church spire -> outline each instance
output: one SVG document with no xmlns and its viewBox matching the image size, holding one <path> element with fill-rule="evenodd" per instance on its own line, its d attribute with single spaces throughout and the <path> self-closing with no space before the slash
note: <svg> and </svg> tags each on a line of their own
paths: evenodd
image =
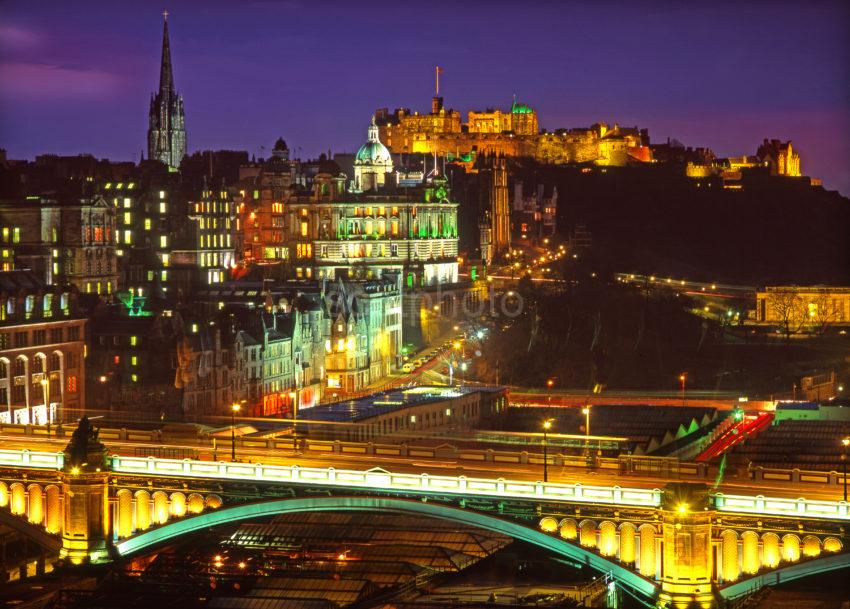
<svg viewBox="0 0 850 609">
<path fill-rule="evenodd" d="M 165 91 L 174 92 L 174 85 L 171 58 L 169 37 L 168 24 L 167 20 L 169 13 L 166 9 L 163 13 L 163 36 L 159 90 L 162 95 Z"/>
<path fill-rule="evenodd" d="M 161 65 L 159 89 L 152 98 L 150 104 L 148 138 L 148 159 L 159 160 L 172 169 L 177 169 L 186 153 L 186 137 L 183 101 L 175 89 L 171 57 L 168 23 L 168 11 L 163 11 L 163 31 Z"/>
</svg>

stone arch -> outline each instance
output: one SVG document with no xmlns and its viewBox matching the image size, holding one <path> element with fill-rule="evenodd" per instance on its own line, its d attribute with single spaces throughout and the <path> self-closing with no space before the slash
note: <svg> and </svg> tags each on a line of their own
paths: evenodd
<svg viewBox="0 0 850 609">
<path fill-rule="evenodd" d="M 736 581 L 740 576 L 740 568 L 738 546 L 738 534 L 733 530 L 726 530 L 721 533 L 721 560 L 722 576 L 724 581 Z"/>
<path fill-rule="evenodd" d="M 152 514 L 150 494 L 144 490 L 140 490 L 135 493 L 136 506 L 135 507 L 135 526 L 136 530 L 146 530 L 151 526 L 152 520 Z"/>
<path fill-rule="evenodd" d="M 27 501 L 26 490 L 23 484 L 19 483 L 13 483 L 10 487 L 10 511 L 16 515 L 24 515 L 27 510 Z"/>
<path fill-rule="evenodd" d="M 61 533 L 62 513 L 61 492 L 58 486 L 51 484 L 46 487 L 45 492 L 46 513 L 45 528 L 50 533 Z"/>
<path fill-rule="evenodd" d="M 842 542 L 838 538 L 832 537 L 827 537 L 823 543 L 823 550 L 826 552 L 833 553 L 840 552 L 843 547 Z"/>
<path fill-rule="evenodd" d="M 619 550 L 621 562 L 628 564 L 634 563 L 636 558 L 636 528 L 634 524 L 626 522 L 620 526 L 620 546 Z"/>
<path fill-rule="evenodd" d="M 807 557 L 815 557 L 820 555 L 821 551 L 821 543 L 818 537 L 812 535 L 808 535 L 802 539 L 802 554 Z"/>
<path fill-rule="evenodd" d="M 765 533 L 762 537 L 762 566 L 770 568 L 774 568 L 778 566 L 781 559 L 780 550 L 780 541 L 779 536 L 774 533 Z"/>
<path fill-rule="evenodd" d="M 211 494 L 206 497 L 205 502 L 206 507 L 210 509 L 217 509 L 222 506 L 223 502 L 220 496 L 213 494 Z"/>
<path fill-rule="evenodd" d="M 565 518 L 560 521 L 559 526 L 559 533 L 562 538 L 570 540 L 576 540 L 578 533 L 578 528 L 575 520 Z"/>
<path fill-rule="evenodd" d="M 204 508 L 204 499 L 199 493 L 193 493 L 188 496 L 187 501 L 187 509 L 189 513 L 194 514 L 198 514 L 202 512 Z"/>
<path fill-rule="evenodd" d="M 583 520 L 579 526 L 579 542 L 581 546 L 588 547 L 596 547 L 596 540 L 597 526 L 595 522 L 591 520 Z"/>
<path fill-rule="evenodd" d="M 30 523 L 41 525 L 44 521 L 44 505 L 43 490 L 41 486 L 37 484 L 31 484 L 27 489 L 28 500 L 27 511 L 27 517 Z"/>
<path fill-rule="evenodd" d="M 181 492 L 176 492 L 171 494 L 170 501 L 170 514 L 175 517 L 181 517 L 185 515 L 187 510 L 186 503 L 186 496 Z"/>
<path fill-rule="evenodd" d="M 167 494 L 162 491 L 157 491 L 152 496 L 153 509 L 152 518 L 154 524 L 163 524 L 168 521 L 169 515 L 169 503 Z"/>
<path fill-rule="evenodd" d="M 655 542 L 656 532 L 654 527 L 649 524 L 643 524 L 639 529 L 639 539 L 640 543 L 639 558 L 640 562 L 639 567 L 640 574 L 646 577 L 654 577 L 656 572 L 656 557 Z"/>
<path fill-rule="evenodd" d="M 782 537 L 782 559 L 789 562 L 797 562 L 800 558 L 800 538 L 793 534 L 787 534 Z"/>
<path fill-rule="evenodd" d="M 617 527 L 613 522 L 605 521 L 600 524 L 599 529 L 599 551 L 604 556 L 615 556 L 618 550 Z"/>
<path fill-rule="evenodd" d="M 9 489 L 8 485 L 4 482 L 0 481 L 0 507 L 6 507 L 9 505 L 10 497 Z"/>
<path fill-rule="evenodd" d="M 522 523 L 475 511 L 462 509 L 438 503 L 386 497 L 352 496 L 327 496 L 278 499 L 248 504 L 238 504 L 192 517 L 176 519 L 162 526 L 117 542 L 114 547 L 119 556 L 127 557 L 147 552 L 161 544 L 170 543 L 184 535 L 250 519 L 270 517 L 280 514 L 307 512 L 380 512 L 432 518 L 487 530 L 529 543 L 585 565 L 594 570 L 609 573 L 639 594 L 654 598 L 659 588 L 658 584 L 634 573 L 624 566 L 593 551 L 543 532 L 532 523 Z"/>
<path fill-rule="evenodd" d="M 758 572 L 761 567 L 759 555 L 759 537 L 757 533 L 753 531 L 746 531 L 741 534 L 742 556 L 741 565 L 744 572 L 748 574 L 754 574 Z"/>
<path fill-rule="evenodd" d="M 133 513 L 134 509 L 132 492 L 127 489 L 121 489 L 116 493 L 117 503 L 117 521 L 115 527 L 116 534 L 120 538 L 126 538 L 133 534 Z"/>
<path fill-rule="evenodd" d="M 558 530 L 558 523 L 556 519 L 552 517 L 543 517 L 539 522 L 539 528 L 543 531 L 548 533 L 552 533 Z"/>
</svg>

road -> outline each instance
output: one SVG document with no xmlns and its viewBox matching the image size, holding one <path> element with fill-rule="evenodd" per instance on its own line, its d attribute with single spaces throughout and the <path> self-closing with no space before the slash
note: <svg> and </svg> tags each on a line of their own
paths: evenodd
<svg viewBox="0 0 850 609">
<path fill-rule="evenodd" d="M 260 462 L 271 465 L 298 465 L 302 467 L 349 469 L 358 470 L 379 467 L 397 473 L 404 473 L 494 478 L 499 477 L 523 481 L 538 481 L 542 479 L 543 465 L 431 459 L 419 457 L 346 454 L 310 451 L 309 455 L 288 450 L 259 448 L 238 448 L 237 459 L 246 462 Z M 634 474 L 625 475 L 613 471 L 549 465 L 548 472 L 550 482 L 579 483 L 586 485 L 620 486 L 649 489 L 662 487 L 676 479 Z M 826 489 L 809 485 L 801 487 L 774 481 L 756 481 L 748 479 L 725 479 L 717 490 L 725 493 L 746 495 L 763 494 L 775 497 L 840 500 L 841 488 Z M 110 454 L 136 456 L 138 448 L 197 450 L 201 460 L 213 460 L 213 449 L 188 442 L 161 444 L 138 442 L 111 442 L 106 442 Z M 67 441 L 60 438 L 22 438 L 18 436 L 0 436 L 4 448 L 24 448 L 41 451 L 61 451 Z M 230 447 L 228 442 L 220 442 L 216 458 L 222 460 L 229 458 Z M 683 476 L 682 480 L 701 481 Z"/>
</svg>

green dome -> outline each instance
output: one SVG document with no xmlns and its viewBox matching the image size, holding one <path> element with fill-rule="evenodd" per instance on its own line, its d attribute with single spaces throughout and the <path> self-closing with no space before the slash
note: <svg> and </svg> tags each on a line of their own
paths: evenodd
<svg viewBox="0 0 850 609">
<path fill-rule="evenodd" d="M 391 156 L 389 150 L 380 142 L 378 134 L 378 128 L 373 117 L 368 133 L 368 141 L 360 148 L 356 154 L 355 159 L 355 164 L 373 164 L 384 165 L 391 164 Z"/>
</svg>

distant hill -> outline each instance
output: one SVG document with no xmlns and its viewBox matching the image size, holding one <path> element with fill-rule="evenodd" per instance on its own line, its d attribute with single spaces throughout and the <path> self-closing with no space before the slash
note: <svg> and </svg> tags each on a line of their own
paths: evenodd
<svg viewBox="0 0 850 609">
<path fill-rule="evenodd" d="M 772 177 L 760 169 L 743 173 L 741 190 L 724 189 L 719 177 L 699 180 L 686 177 L 682 167 L 671 163 L 615 168 L 540 165 L 528 160 L 513 160 L 510 181 L 555 184 L 558 189 L 558 229 L 565 237 L 576 223 L 584 223 L 592 233 L 594 249 L 601 250 L 616 270 L 687 277 L 691 279 L 760 285 L 784 283 L 817 283 L 850 285 L 850 198 L 810 185 L 807 179 Z"/>
</svg>

